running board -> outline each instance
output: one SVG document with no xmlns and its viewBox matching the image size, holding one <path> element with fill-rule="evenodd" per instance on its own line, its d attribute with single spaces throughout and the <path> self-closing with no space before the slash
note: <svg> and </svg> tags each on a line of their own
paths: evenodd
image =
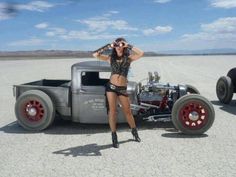
<svg viewBox="0 0 236 177">
<path fill-rule="evenodd" d="M 146 109 L 144 110 L 146 110 L 150 108 L 154 108 L 158 109 L 161 107 L 154 105 L 140 102 L 142 103 L 139 105 L 134 104 L 130 104 L 132 110 Z"/>
<path fill-rule="evenodd" d="M 145 109 L 145 110 L 150 108 L 139 105 L 134 104 L 130 104 L 132 110 L 134 110 Z"/>
<path fill-rule="evenodd" d="M 156 121 L 160 122 L 158 121 L 165 122 L 170 122 L 171 120 L 171 114 L 162 114 L 158 115 L 154 115 L 144 118 L 143 120 L 147 121 L 151 121 L 158 122 Z"/>
<path fill-rule="evenodd" d="M 157 108 L 157 109 L 161 107 L 154 105 L 141 102 L 141 106 L 152 107 L 153 108 Z"/>
</svg>

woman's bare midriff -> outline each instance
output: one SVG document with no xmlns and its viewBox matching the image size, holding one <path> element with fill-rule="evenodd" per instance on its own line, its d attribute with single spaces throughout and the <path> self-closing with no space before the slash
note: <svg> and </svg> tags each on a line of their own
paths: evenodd
<svg viewBox="0 0 236 177">
<path fill-rule="evenodd" d="M 110 81 L 111 83 L 117 86 L 127 86 L 127 78 L 121 75 L 117 74 L 113 74 L 112 76 L 111 74 Z"/>
</svg>

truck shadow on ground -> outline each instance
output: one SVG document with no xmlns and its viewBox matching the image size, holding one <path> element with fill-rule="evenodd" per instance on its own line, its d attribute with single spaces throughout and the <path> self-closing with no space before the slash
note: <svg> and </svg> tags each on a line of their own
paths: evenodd
<svg viewBox="0 0 236 177">
<path fill-rule="evenodd" d="M 217 100 L 213 100 L 212 102 L 211 100 L 211 103 L 217 106 L 221 106 L 219 108 L 222 110 L 234 115 L 236 115 L 236 100 L 233 100 L 229 103 L 231 104 L 224 104 Z"/>
<path fill-rule="evenodd" d="M 164 133 L 160 136 L 167 138 L 181 138 L 185 139 L 190 138 L 188 139 L 199 138 L 204 138 L 209 136 L 206 134 L 194 135 L 190 135 L 184 134 L 178 131 L 179 130 L 174 130 L 173 132 L 171 131 L 173 133 Z M 167 129 L 166 131 L 168 131 Z"/>
<path fill-rule="evenodd" d="M 103 133 L 110 132 L 110 129 L 108 124 L 86 124 L 76 123 L 69 121 L 67 121 L 57 117 L 54 121 L 52 125 L 46 129 L 42 131 L 30 131 L 26 130 L 23 128 L 15 121 L 0 128 L 0 131 L 2 131 L 6 133 L 19 134 L 29 134 L 40 133 L 61 135 L 80 134 L 88 134 L 88 137 L 90 134 Z M 157 122 L 137 121 L 137 126 L 140 131 L 148 129 L 154 129 L 152 130 L 159 129 L 174 128 L 172 122 Z M 125 131 L 130 131 L 127 123 L 119 123 L 121 124 L 117 124 L 117 128 L 120 132 Z"/>
<path fill-rule="evenodd" d="M 24 129 L 15 121 L 11 123 L 0 128 L 0 131 L 2 131 L 6 133 L 19 134 L 30 134 L 43 133 L 48 134 L 63 135 L 84 134 L 88 136 L 98 133 L 110 133 L 110 129 L 108 124 L 87 124 L 75 123 L 70 121 L 66 121 L 62 119 L 58 118 L 56 118 L 54 122 L 48 129 L 41 131 L 29 131 Z M 162 137 L 171 138 L 201 138 L 209 136 L 205 134 L 201 135 L 187 135 L 182 133 L 177 130 L 176 130 L 171 121 L 166 122 L 144 121 L 137 121 L 136 124 L 138 128 L 139 131 L 151 129 L 149 130 L 163 130 L 166 132 L 161 135 Z M 127 123 L 120 123 L 122 124 L 117 124 L 117 128 L 119 132 L 126 132 L 130 131 L 129 127 Z"/>
<path fill-rule="evenodd" d="M 99 145 L 95 143 L 91 143 L 93 144 L 89 144 L 81 146 L 72 147 L 61 150 L 59 150 L 52 153 L 54 154 L 68 156 L 76 157 L 79 156 L 102 156 L 102 154 L 100 151 L 113 148 L 112 145 L 112 144 L 103 145 Z M 174 132 L 176 133 L 168 133 L 162 134 L 163 137 L 172 138 L 200 138 L 207 137 L 209 136 L 205 134 L 196 136 L 184 135 L 185 134 Z M 135 141 L 131 139 L 130 139 L 123 141 L 119 141 L 119 145 L 130 142 Z"/>
<path fill-rule="evenodd" d="M 98 133 L 110 133 L 110 127 L 106 124 L 86 124 L 74 123 L 70 121 L 66 121 L 61 119 L 56 119 L 52 126 L 47 129 L 43 131 L 37 132 L 31 132 L 24 129 L 15 121 L 5 126 L 0 128 L 0 130 L 6 133 L 19 134 L 27 134 L 40 133 L 60 135 L 80 134 L 84 134 L 88 136 Z M 52 152 L 53 154 L 60 155 L 76 157 L 79 156 L 102 156 L 102 151 L 113 148 L 111 143 L 103 145 L 99 145 L 95 143 L 90 143 L 92 144 L 88 144 L 80 146 L 70 147 L 65 149 L 59 150 Z M 138 121 L 137 124 L 139 131 L 150 129 L 151 130 L 161 130 L 167 131 L 160 136 L 167 138 L 201 138 L 209 136 L 205 134 L 196 136 L 190 135 L 185 135 L 176 130 L 171 122 L 152 122 Z M 118 132 L 126 132 L 130 131 L 127 122 L 122 124 L 117 124 Z M 129 139 L 124 141 L 119 141 L 119 145 L 126 143 L 134 141 L 133 139 Z"/>
</svg>

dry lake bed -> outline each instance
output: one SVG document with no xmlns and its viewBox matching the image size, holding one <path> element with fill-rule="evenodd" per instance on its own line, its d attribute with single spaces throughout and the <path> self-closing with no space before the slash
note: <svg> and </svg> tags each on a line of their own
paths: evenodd
<svg viewBox="0 0 236 177">
<path fill-rule="evenodd" d="M 226 74 L 231 68 L 236 67 L 236 56 L 223 56 L 184 56 L 162 57 L 146 57 L 132 63 L 129 80 L 136 81 L 147 78 L 148 71 L 157 71 L 160 73 L 162 82 L 178 83 L 183 84 L 190 84 L 199 89 L 200 93 L 212 102 L 216 113 L 215 121 L 212 127 L 203 136 L 188 136 L 180 134 L 174 130 L 172 123 L 157 122 L 138 124 L 139 133 L 142 140 L 141 144 L 134 142 L 127 124 L 118 125 L 118 137 L 120 144 L 119 150 L 111 147 L 111 137 L 108 125 L 87 125 L 56 120 L 52 126 L 45 131 L 34 133 L 26 131 L 17 124 L 16 118 L 14 112 L 14 107 L 15 99 L 13 95 L 12 85 L 15 85 L 42 79 L 70 79 L 71 75 L 71 65 L 78 62 L 97 59 L 56 59 L 8 60 L 0 61 L 0 177 L 26 177 L 30 176 L 34 177 L 38 176 L 47 177 L 70 177 L 77 176 L 96 177 L 129 176 L 192 177 L 206 177 L 216 176 L 232 177 L 236 175 L 236 93 L 230 105 L 224 105 L 220 104 L 216 96 L 215 89 L 216 83 L 219 77 Z"/>
</svg>

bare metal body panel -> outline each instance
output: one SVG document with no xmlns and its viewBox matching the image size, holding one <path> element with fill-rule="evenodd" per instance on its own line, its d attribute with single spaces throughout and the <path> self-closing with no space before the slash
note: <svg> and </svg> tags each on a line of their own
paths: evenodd
<svg viewBox="0 0 236 177">
<path fill-rule="evenodd" d="M 107 76 L 109 76 L 111 71 L 109 64 L 107 62 L 93 61 L 87 61 L 72 65 L 71 70 L 71 80 L 47 80 L 45 79 L 41 80 L 13 86 L 14 94 L 17 99 L 20 95 L 26 91 L 31 90 L 40 90 L 44 92 L 49 95 L 53 102 L 57 113 L 66 119 L 70 119 L 75 122 L 86 123 L 108 123 L 107 106 L 107 102 L 105 94 L 105 84 L 109 81 L 109 77 L 105 78 L 99 78 L 99 73 L 107 73 Z M 137 104 L 137 84 L 134 82 L 129 82 L 127 86 L 127 90 L 132 104 Z M 126 122 L 126 120 L 121 107 L 119 103 L 117 105 L 117 122 L 119 123 Z M 137 111 L 133 110 L 133 114 L 137 114 Z"/>
</svg>

